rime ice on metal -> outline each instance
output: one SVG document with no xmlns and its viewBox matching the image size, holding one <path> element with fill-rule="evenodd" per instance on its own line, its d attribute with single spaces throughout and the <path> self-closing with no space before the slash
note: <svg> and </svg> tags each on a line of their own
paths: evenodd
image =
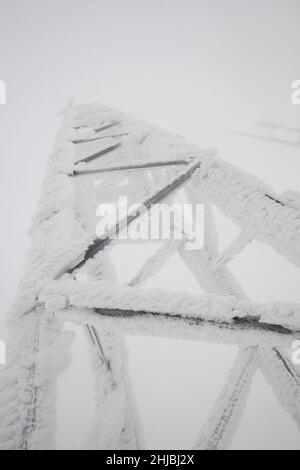
<svg viewBox="0 0 300 470">
<path fill-rule="evenodd" d="M 252 303 L 228 268 L 228 262 L 256 238 L 268 244 L 294 264 L 300 267 L 300 225 L 299 194 L 288 192 L 280 196 L 263 182 L 226 163 L 211 150 L 200 150 L 180 137 L 169 135 L 156 127 L 114 110 L 100 105 L 70 106 L 63 111 L 64 117 L 53 154 L 50 158 L 39 207 L 31 229 L 32 245 L 18 297 L 9 319 L 10 339 L 7 352 L 9 363 L 1 373 L 0 392 L 0 449 L 54 449 L 56 420 L 56 379 L 69 365 L 72 336 L 62 330 L 66 319 L 84 324 L 99 359 L 95 369 L 96 377 L 97 415 L 84 447 L 91 449 L 135 449 L 143 446 L 143 437 L 130 385 L 124 339 L 126 333 L 205 340 L 239 345 L 239 354 L 222 393 L 195 444 L 195 448 L 214 449 L 228 448 L 237 427 L 254 372 L 260 366 L 281 403 L 299 425 L 300 418 L 299 377 L 285 353 L 294 332 L 300 330 L 300 305 L 293 303 Z M 95 237 L 97 204 L 116 200 L 120 193 L 127 196 L 130 203 L 143 202 L 148 210 L 154 203 L 162 201 L 169 203 L 182 187 L 189 202 L 205 204 L 205 240 L 202 250 L 185 251 L 181 240 L 166 242 L 144 264 L 126 286 L 118 283 L 116 271 L 110 256 L 111 240 L 101 243 Z M 154 275 L 176 252 L 206 291 L 205 296 L 143 289 L 144 283 Z M 240 227 L 241 233 L 223 253 L 218 252 L 218 238 L 211 203 L 215 204 Z"/>
</svg>

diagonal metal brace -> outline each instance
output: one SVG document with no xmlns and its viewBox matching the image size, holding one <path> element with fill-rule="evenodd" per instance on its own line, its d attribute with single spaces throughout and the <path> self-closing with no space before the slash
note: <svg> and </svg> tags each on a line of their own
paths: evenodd
<svg viewBox="0 0 300 470">
<path fill-rule="evenodd" d="M 121 143 L 118 143 L 111 146 L 101 150 L 98 152 L 82 159 L 76 162 L 76 164 L 81 163 L 87 163 L 104 155 L 114 150 L 115 150 L 121 146 Z"/>
<path fill-rule="evenodd" d="M 96 238 L 92 244 L 88 247 L 86 251 L 82 254 L 67 267 L 62 270 L 55 277 L 55 281 L 65 274 L 71 274 L 76 270 L 85 265 L 87 261 L 93 258 L 99 251 L 103 249 L 112 242 L 112 235 L 118 235 L 122 229 L 129 225 L 151 208 L 151 206 L 158 203 L 183 187 L 193 174 L 200 168 L 203 157 L 211 156 L 215 154 L 216 150 L 209 150 L 197 156 L 184 172 L 173 179 L 170 183 L 142 202 L 140 207 L 136 212 L 125 217 L 105 235 L 105 238 Z"/>
<path fill-rule="evenodd" d="M 105 173 L 119 171 L 145 170 L 173 166 L 179 166 L 188 165 L 190 162 L 186 160 L 179 160 L 177 161 L 153 162 L 142 164 L 128 165 L 104 168 L 95 168 L 84 170 L 76 170 L 69 176 L 76 176 L 94 174 Z"/>
</svg>

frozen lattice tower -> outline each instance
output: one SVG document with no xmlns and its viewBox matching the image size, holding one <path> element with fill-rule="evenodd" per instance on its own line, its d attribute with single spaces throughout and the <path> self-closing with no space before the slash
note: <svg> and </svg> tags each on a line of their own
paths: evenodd
<svg viewBox="0 0 300 470">
<path fill-rule="evenodd" d="M 74 106 L 70 104 L 63 112 L 63 125 L 58 135 L 55 150 L 50 159 L 39 206 L 32 228 L 32 244 L 25 275 L 9 322 L 10 340 L 7 353 L 8 364 L 2 374 L 0 386 L 0 449 L 54 449 L 56 422 L 56 380 L 69 364 L 71 337 L 62 329 L 65 320 L 83 323 L 98 354 L 99 362 L 95 367 L 98 400 L 96 420 L 89 439 L 89 447 L 97 449 L 135 449 L 141 446 L 134 405 L 125 371 L 124 337 L 126 333 L 152 335 L 238 344 L 239 354 L 223 391 L 195 444 L 195 449 L 222 449 L 230 446 L 254 372 L 260 367 L 284 407 L 296 421 L 300 423 L 300 378 L 286 352 L 300 326 L 300 306 L 292 303 L 251 304 L 226 264 L 255 238 L 270 245 L 296 266 L 300 267 L 300 216 L 299 205 L 278 195 L 264 183 L 223 161 L 211 150 L 202 150 L 147 123 L 139 121 L 118 111 L 98 105 Z M 141 202 L 148 210 L 158 202 L 172 203 L 172 199 L 183 187 L 188 202 L 205 204 L 205 230 L 204 245 L 201 250 L 187 251 L 180 240 L 169 240 L 148 260 L 127 286 L 119 285 L 110 254 L 111 246 L 118 242 L 109 237 L 100 240 L 95 237 L 96 211 L 98 204 L 115 201 L 120 194 L 128 196 L 130 203 Z M 143 283 L 155 274 L 176 251 L 206 291 L 207 295 L 192 295 L 160 290 L 143 290 Z M 211 206 L 212 202 L 241 228 L 240 235 L 223 253 L 218 251 L 218 236 Z M 142 215 L 142 211 L 136 213 L 131 222 Z"/>
</svg>

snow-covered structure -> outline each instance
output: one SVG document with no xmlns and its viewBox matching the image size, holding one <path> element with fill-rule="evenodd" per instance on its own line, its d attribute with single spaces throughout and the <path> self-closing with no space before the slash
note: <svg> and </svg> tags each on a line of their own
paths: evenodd
<svg viewBox="0 0 300 470">
<path fill-rule="evenodd" d="M 239 345 L 240 353 L 218 402 L 196 443 L 195 448 L 218 449 L 228 447 L 235 430 L 253 373 L 260 365 L 283 405 L 299 424 L 300 420 L 300 378 L 285 352 L 300 329 L 300 305 L 293 303 L 251 303 L 226 264 L 254 238 L 270 245 L 296 266 L 300 267 L 300 210 L 295 198 L 280 196 L 263 182 L 223 161 L 214 150 L 203 150 L 144 122 L 115 110 L 98 105 L 74 106 L 70 104 L 63 112 L 63 125 L 58 134 L 54 152 L 50 159 L 39 207 L 31 230 L 32 244 L 24 279 L 20 286 L 19 295 L 9 319 L 10 340 L 7 353 L 9 360 L 0 382 L 0 449 L 54 449 L 56 420 L 56 379 L 68 367 L 72 337 L 62 329 L 66 319 L 86 325 L 99 357 L 100 365 L 97 369 L 97 418 L 86 447 L 98 449 L 137 449 L 141 444 L 138 422 L 126 371 L 126 356 L 123 343 L 126 332 L 199 339 L 204 338 Z M 195 251 L 185 251 L 180 241 L 170 240 L 148 260 L 127 286 L 119 285 L 109 251 L 112 241 L 109 237 L 101 240 L 95 237 L 97 204 L 116 200 L 121 191 L 132 202 L 140 202 L 148 209 L 159 201 L 171 202 L 173 195 L 183 187 L 189 202 L 205 204 L 205 233 L 203 249 Z M 157 272 L 173 252 L 177 252 L 205 289 L 206 295 L 175 294 L 161 289 L 143 290 L 143 283 Z M 215 204 L 240 227 L 240 236 L 223 252 L 219 253 L 217 233 L 210 202 Z"/>
</svg>

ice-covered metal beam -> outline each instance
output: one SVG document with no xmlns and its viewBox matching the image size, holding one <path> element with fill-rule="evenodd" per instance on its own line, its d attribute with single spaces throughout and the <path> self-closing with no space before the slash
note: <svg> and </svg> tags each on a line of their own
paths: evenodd
<svg viewBox="0 0 300 470">
<path fill-rule="evenodd" d="M 223 389 L 218 401 L 211 415 L 203 429 L 196 443 L 195 448 L 199 450 L 223 450 L 228 449 L 233 437 L 237 430 L 241 415 L 248 393 L 253 376 L 257 368 L 258 360 L 258 345 L 241 350 Z"/>
<path fill-rule="evenodd" d="M 95 132 L 100 132 L 104 130 L 108 129 L 117 125 L 120 124 L 121 121 L 115 121 L 103 125 L 99 127 L 94 129 Z M 78 126 L 74 126 L 72 127 L 77 130 L 88 127 L 90 126 L 86 125 L 80 125 Z"/>
<path fill-rule="evenodd" d="M 120 171 L 128 171 L 145 170 L 175 166 L 184 166 L 189 164 L 190 162 L 186 160 L 174 160 L 176 161 L 157 162 L 153 162 L 141 164 L 137 164 L 118 166 L 114 167 L 85 169 L 79 170 L 74 170 L 71 176 L 76 176 L 93 174 L 97 174 L 113 172 Z"/>
<path fill-rule="evenodd" d="M 141 314 L 159 314 L 163 315 L 221 322 L 230 322 L 237 320 L 248 322 L 257 322 L 261 324 L 278 325 L 291 330 L 300 330 L 300 304 L 286 303 L 252 303 L 248 301 L 238 301 L 232 296 L 200 295 L 195 295 L 158 289 L 144 289 L 113 285 L 105 281 L 91 281 L 86 283 L 70 280 L 49 282 L 49 286 L 42 289 L 39 298 L 41 302 L 45 303 L 46 307 L 58 310 L 69 305 L 84 308 L 111 310 L 112 313 Z"/>
<path fill-rule="evenodd" d="M 300 213 L 298 209 L 289 205 L 280 199 L 266 184 L 218 158 L 214 157 L 206 159 L 198 172 L 199 178 L 194 180 L 194 187 L 199 189 L 227 215 L 242 229 L 244 233 L 272 246 L 277 251 L 286 257 L 295 265 L 300 266 Z"/>
<path fill-rule="evenodd" d="M 85 139 L 83 138 L 70 140 L 74 144 L 80 144 L 102 140 L 108 138 L 112 138 L 123 137 L 128 135 L 128 133 L 120 133 L 118 134 L 104 135 L 93 137 L 88 137 Z"/>
<path fill-rule="evenodd" d="M 198 156 L 194 158 L 184 171 L 157 190 L 145 200 L 141 202 L 140 208 L 133 213 L 127 215 L 119 222 L 117 226 L 112 228 L 107 234 L 103 234 L 103 237 L 95 239 L 93 243 L 88 247 L 84 253 L 79 254 L 73 262 L 58 273 L 54 279 L 58 279 L 67 273 L 72 274 L 75 270 L 80 268 L 85 265 L 88 260 L 93 258 L 95 255 L 112 241 L 111 236 L 119 234 L 121 230 L 130 225 L 134 221 L 142 215 L 154 205 L 160 202 L 183 187 L 202 164 L 202 158 L 214 155 L 217 151 L 211 150 L 200 152 Z"/>
<path fill-rule="evenodd" d="M 87 163 L 94 160 L 111 152 L 117 149 L 121 146 L 121 143 L 117 143 L 113 145 L 112 145 L 93 154 L 87 157 L 81 159 L 76 162 L 76 164 L 81 163 Z"/>
</svg>

